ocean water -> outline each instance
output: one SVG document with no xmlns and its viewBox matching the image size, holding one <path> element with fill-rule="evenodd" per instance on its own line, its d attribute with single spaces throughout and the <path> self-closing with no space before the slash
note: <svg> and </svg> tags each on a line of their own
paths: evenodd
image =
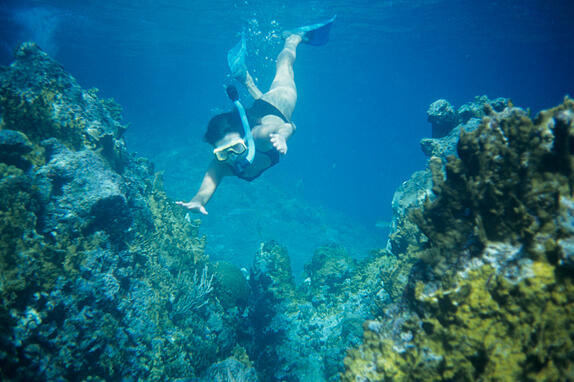
<svg viewBox="0 0 574 382">
<path fill-rule="evenodd" d="M 164 173 L 165 186 L 174 200 L 189 200 L 197 189 L 210 158 L 210 147 L 201 140 L 207 122 L 216 112 L 231 108 L 223 87 L 230 82 L 226 65 L 226 53 L 245 30 L 248 42 L 247 64 L 261 89 L 266 90 L 274 74 L 274 60 L 282 45 L 283 30 L 337 16 L 328 44 L 320 47 L 299 46 L 295 70 L 299 98 L 294 118 L 298 130 L 289 142 L 289 152 L 278 165 L 251 184 L 227 178 L 207 207 L 210 215 L 201 218 L 209 252 L 214 259 L 225 259 L 247 268 L 261 240 L 274 239 L 288 246 L 297 275 L 319 245 L 332 241 L 344 244 L 353 255 L 361 258 L 373 248 L 384 247 L 394 190 L 414 172 L 424 167 L 426 160 L 419 147 L 419 140 L 432 134 L 425 116 L 429 103 L 443 97 L 457 107 L 479 95 L 510 98 L 514 104 L 536 111 L 558 104 L 566 94 L 574 94 L 574 36 L 571 26 L 574 15 L 574 3 L 566 0 L 548 1 L 464 1 L 442 0 L 397 1 L 280 1 L 276 0 L 154 1 L 6 1 L 0 1 L 0 65 L 8 64 L 18 43 L 33 40 L 64 66 L 85 88 L 98 87 L 101 96 L 114 98 L 124 109 L 124 121 L 131 126 L 125 136 L 130 149 L 151 158 Z"/>
</svg>

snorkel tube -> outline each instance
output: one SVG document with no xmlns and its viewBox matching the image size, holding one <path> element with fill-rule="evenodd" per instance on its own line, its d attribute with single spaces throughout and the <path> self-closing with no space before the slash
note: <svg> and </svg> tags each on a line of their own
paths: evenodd
<svg viewBox="0 0 574 382">
<path fill-rule="evenodd" d="M 239 100 L 239 95 L 237 90 L 235 86 L 229 85 L 226 89 L 228 96 L 234 104 L 239 114 L 243 128 L 244 132 L 244 138 L 248 151 L 247 156 L 239 160 L 234 163 L 235 169 L 242 173 L 248 165 L 249 166 L 253 161 L 255 154 L 255 145 L 252 133 L 249 124 L 245 110 L 243 106 Z"/>
</svg>

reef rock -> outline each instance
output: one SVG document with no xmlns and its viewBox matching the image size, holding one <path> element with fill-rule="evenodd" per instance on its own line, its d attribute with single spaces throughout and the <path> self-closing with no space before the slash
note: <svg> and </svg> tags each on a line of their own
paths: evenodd
<svg viewBox="0 0 574 382">
<path fill-rule="evenodd" d="M 286 316 L 286 312 L 295 292 L 295 288 L 291 271 L 290 260 L 285 249 L 275 242 L 263 243 L 255 258 L 249 281 L 252 291 L 249 302 L 250 325 L 248 329 L 252 340 L 246 347 L 248 352 L 252 357 L 259 372 L 267 377 L 263 379 L 280 379 L 288 373 L 286 355 L 279 350 L 288 340 L 288 331 L 291 326 Z"/>
<path fill-rule="evenodd" d="M 458 108 L 455 115 L 451 104 L 444 100 L 438 100 L 431 104 L 428 113 L 432 113 L 432 119 L 429 114 L 429 122 L 433 123 L 433 133 L 432 138 L 423 138 L 421 141 L 421 147 L 426 156 L 430 157 L 435 156 L 445 158 L 450 155 L 457 155 L 456 148 L 459 138 L 462 132 L 470 132 L 477 129 L 483 117 L 485 117 L 490 113 L 501 112 L 508 104 L 508 99 L 504 98 L 497 98 L 491 101 L 485 96 L 480 96 Z M 435 134 L 435 124 L 447 126 L 442 134 Z"/>
<path fill-rule="evenodd" d="M 439 138 L 448 134 L 457 124 L 458 120 L 456 112 L 450 103 L 443 99 L 439 99 L 431 104 L 427 112 L 427 118 L 432 126 L 432 138 Z"/>
<path fill-rule="evenodd" d="M 355 260 L 350 257 L 345 248 L 339 246 L 331 243 L 316 250 L 310 263 L 305 266 L 305 272 L 312 294 L 319 296 L 327 296 L 333 292 L 337 293 L 344 284 L 345 280 L 350 278 L 354 272 L 356 268 Z"/>
<path fill-rule="evenodd" d="M 16 51 L 16 62 L 0 71 L 0 261 L 0 380 L 166 380 L 194 378 L 206 372 L 214 362 L 230 357 L 237 345 L 236 330 L 240 312 L 236 309 L 224 309 L 213 294 L 213 281 L 197 222 L 188 221 L 166 196 L 161 183 L 149 162 L 128 152 L 122 134 L 125 129 L 120 122 L 120 108 L 112 101 L 99 99 L 94 90 L 86 91 L 58 64 L 32 43 L 25 43 Z"/>
<path fill-rule="evenodd" d="M 458 119 L 460 123 L 465 123 L 473 118 L 481 119 L 489 114 L 491 109 L 492 111 L 499 112 L 503 111 L 509 104 L 509 99 L 501 97 L 491 100 L 485 95 L 478 96 L 472 101 L 460 106 L 457 110 Z"/>
<path fill-rule="evenodd" d="M 274 241 L 263 244 L 256 255 L 250 278 L 251 292 L 248 305 L 249 318 L 242 344 L 253 361 L 262 381 L 297 381 L 306 382 L 337 381 L 343 365 L 341 361 L 347 348 L 358 344 L 362 335 L 362 323 L 378 310 L 377 303 L 373 301 L 378 293 L 380 303 L 387 296 L 379 282 L 377 269 L 388 261 L 382 257 L 373 257 L 360 266 L 351 260 L 344 249 L 335 245 L 327 245 L 318 249 L 312 261 L 306 268 L 307 280 L 298 288 L 294 285 L 286 250 Z"/>
<path fill-rule="evenodd" d="M 457 155 L 456 148 L 462 131 L 469 132 L 476 130 L 480 124 L 480 119 L 476 118 L 472 118 L 466 122 L 462 123 L 455 127 L 446 135 L 440 138 L 423 138 L 420 142 L 421 148 L 424 154 L 429 158 L 434 156 L 446 159 L 450 155 Z"/>
<path fill-rule="evenodd" d="M 484 117 L 478 129 L 463 133 L 457 146 L 458 156 L 450 156 L 444 169 L 438 158 L 429 160 L 434 196 L 407 217 L 428 237 L 428 243 L 422 247 L 414 240 L 405 246 L 414 250 L 420 265 L 413 266 L 404 294 L 402 308 L 366 323 L 363 345 L 349 352 L 345 362 L 346 370 L 342 377 L 343 381 L 528 380 L 570 380 L 574 378 L 574 366 L 571 356 L 574 352 L 574 282 L 572 270 L 572 186 L 574 179 L 574 122 L 574 101 L 567 98 L 562 105 L 541 113 L 532 121 L 523 110 L 510 106 Z"/>
<path fill-rule="evenodd" d="M 447 141 L 447 148 L 453 148 L 453 143 L 456 145 L 460 131 L 452 135 L 452 130 L 459 124 L 466 125 L 461 128 L 467 131 L 474 130 L 477 126 L 479 121 L 475 121 L 471 123 L 471 119 L 480 119 L 492 112 L 500 112 L 509 104 L 509 100 L 505 98 L 497 98 L 491 101 L 487 96 L 476 97 L 473 101 L 463 105 L 456 110 L 447 100 L 440 99 L 432 103 L 427 111 L 427 120 L 432 124 L 432 138 L 442 138 L 448 135 L 450 137 Z M 428 140 L 424 140 L 422 143 L 424 153 L 430 156 L 429 151 L 433 151 L 432 155 L 437 155 L 434 148 L 436 141 Z"/>
<path fill-rule="evenodd" d="M 3 163 L 10 164 L 23 169 L 27 169 L 31 164 L 26 160 L 25 156 L 33 150 L 33 146 L 26 136 L 18 131 L 5 129 L 0 131 L 0 161 Z"/>
</svg>

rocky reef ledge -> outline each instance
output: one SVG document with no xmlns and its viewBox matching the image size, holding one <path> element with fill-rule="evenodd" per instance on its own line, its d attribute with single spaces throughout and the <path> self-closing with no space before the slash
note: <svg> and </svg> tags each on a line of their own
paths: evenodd
<svg viewBox="0 0 574 382">
<path fill-rule="evenodd" d="M 479 109 L 485 116 L 465 121 L 444 138 L 423 140 L 423 150 L 430 156 L 427 169 L 417 173 L 399 189 L 393 202 L 395 218 L 387 250 L 399 259 L 403 268 L 410 267 L 401 298 L 386 306 L 382 317 L 365 322 L 363 344 L 347 353 L 342 381 L 557 381 L 574 380 L 574 102 L 567 97 L 561 106 L 539 113 L 532 121 L 525 111 L 506 102 L 494 106 L 486 99 L 474 100 L 483 105 Z"/>
<path fill-rule="evenodd" d="M 237 347 L 236 332 L 241 311 L 230 293 L 227 306 L 215 296 L 241 289 L 242 277 L 231 286 L 225 283 L 228 273 L 209 263 L 203 251 L 204 239 L 198 235 L 198 223 L 187 219 L 166 197 L 161 182 L 148 161 L 129 153 L 122 137 L 125 128 L 120 122 L 121 108 L 112 101 L 99 99 L 96 90 L 85 90 L 58 64 L 31 42 L 17 49 L 15 63 L 0 70 L 0 380 L 165 380 L 194 377 L 203 373 L 214 363 L 243 352 Z M 249 370 L 246 364 L 230 359 L 221 370 Z"/>
</svg>

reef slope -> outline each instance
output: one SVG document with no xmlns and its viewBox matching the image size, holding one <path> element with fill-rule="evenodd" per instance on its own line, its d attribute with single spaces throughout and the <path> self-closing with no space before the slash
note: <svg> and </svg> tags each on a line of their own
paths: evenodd
<svg viewBox="0 0 574 382">
<path fill-rule="evenodd" d="M 235 305 L 223 307 L 212 290 L 224 288 L 217 270 L 208 261 L 203 251 L 204 241 L 198 232 L 198 223 L 188 219 L 166 198 L 161 181 L 148 161 L 129 153 L 122 137 L 125 127 L 120 123 L 121 109 L 113 101 L 99 99 L 96 90 L 85 90 L 58 64 L 32 43 L 25 43 L 17 50 L 14 64 L 0 69 L 0 380 L 163 380 L 194 377 L 206 371 L 211 364 L 231 356 L 234 352 L 240 308 Z M 222 370 L 247 368 L 242 363 L 227 361 Z"/>
</svg>

